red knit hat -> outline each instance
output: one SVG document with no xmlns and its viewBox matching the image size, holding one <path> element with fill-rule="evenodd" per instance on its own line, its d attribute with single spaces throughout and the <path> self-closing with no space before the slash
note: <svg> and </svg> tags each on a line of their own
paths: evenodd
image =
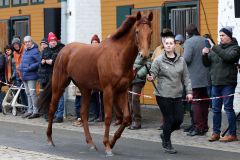
<svg viewBox="0 0 240 160">
<path fill-rule="evenodd" d="M 56 36 L 53 32 L 50 32 L 48 35 L 48 42 L 50 42 L 52 40 L 58 41 L 58 40 Z"/>
<path fill-rule="evenodd" d="M 99 43 L 100 43 L 100 39 L 99 39 L 98 35 L 95 34 L 95 36 L 94 34 L 91 40 L 91 44 L 93 40 L 94 42 L 94 40 L 98 42 Z"/>
</svg>

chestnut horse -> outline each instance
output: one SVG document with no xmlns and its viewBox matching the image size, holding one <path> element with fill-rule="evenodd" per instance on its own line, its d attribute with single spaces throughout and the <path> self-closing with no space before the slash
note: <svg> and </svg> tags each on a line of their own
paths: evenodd
<svg viewBox="0 0 240 160">
<path fill-rule="evenodd" d="M 151 27 L 151 22 L 153 18 L 153 14 L 151 13 L 143 17 L 139 11 L 136 16 L 128 16 L 126 19 L 118 29 L 115 34 L 103 41 L 98 45 L 90 45 L 74 42 L 67 45 L 60 51 L 54 65 L 52 77 L 50 81 L 42 93 L 39 100 L 39 105 L 40 109 L 49 109 L 48 116 L 48 124 L 47 133 L 48 143 L 54 145 L 52 138 L 52 123 L 57 104 L 59 99 L 64 92 L 65 88 L 69 85 L 71 81 L 80 89 L 82 96 L 81 110 L 80 112 L 87 144 L 93 149 L 97 149 L 92 139 L 89 129 L 88 122 L 89 106 L 92 90 L 99 90 L 103 91 L 103 95 L 105 119 L 105 129 L 103 143 L 105 147 L 105 151 L 108 156 L 112 155 L 112 149 L 115 143 L 120 136 L 130 120 L 130 115 L 128 105 L 128 88 L 134 77 L 133 66 L 137 53 L 144 57 L 148 56 L 150 47 L 152 30 Z M 111 141 L 109 139 L 109 134 L 112 117 L 112 109 L 113 103 L 117 110 L 123 114 L 121 125 L 115 133 Z"/>
</svg>

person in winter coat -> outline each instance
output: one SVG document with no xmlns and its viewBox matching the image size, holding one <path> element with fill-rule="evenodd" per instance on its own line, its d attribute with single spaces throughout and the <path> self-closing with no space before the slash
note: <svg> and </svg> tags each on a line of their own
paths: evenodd
<svg viewBox="0 0 240 160">
<path fill-rule="evenodd" d="M 40 52 L 42 53 L 43 50 L 48 47 L 48 42 L 47 38 L 43 38 L 40 43 Z"/>
<path fill-rule="evenodd" d="M 33 41 L 31 36 L 25 36 L 24 38 L 25 50 L 23 54 L 21 62 L 19 68 L 20 71 L 22 76 L 22 79 L 28 99 L 28 108 L 26 113 L 21 117 L 31 119 L 39 117 L 37 105 L 37 104 L 36 83 L 38 79 L 38 69 L 40 62 L 40 56 L 39 52 L 38 47 Z"/>
<path fill-rule="evenodd" d="M 13 80 L 15 79 L 16 75 L 16 69 L 15 62 L 13 57 L 13 53 L 12 49 L 10 45 L 6 45 L 5 49 L 4 47 L 5 59 L 6 59 L 5 62 L 5 79 L 6 83 L 10 83 L 10 84 L 14 83 Z"/>
<path fill-rule="evenodd" d="M 189 24 L 186 28 L 186 34 L 187 32 L 189 38 L 185 41 L 184 46 L 184 52 L 183 56 L 187 64 L 190 76 L 192 86 L 193 90 L 193 96 L 195 99 L 208 98 L 208 86 L 210 86 L 210 83 L 209 68 L 205 67 L 202 62 L 202 50 L 205 46 L 205 38 L 201 36 L 200 35 L 197 28 L 194 24 Z M 187 134 L 188 136 L 192 136 L 203 135 L 208 131 L 208 115 L 209 101 L 198 101 L 191 104 L 191 108 L 193 112 L 193 122 L 194 122 L 192 127 Z"/>
<path fill-rule="evenodd" d="M 99 91 L 97 90 L 92 90 L 91 94 L 91 98 L 89 110 L 89 117 L 88 121 L 91 122 L 99 122 L 103 121 L 103 108 L 101 101 L 102 103 L 101 99 L 101 95 Z M 97 36 L 99 35 L 94 34 L 91 39 L 91 44 L 94 45 L 99 45 L 100 41 L 99 37 Z"/>
<path fill-rule="evenodd" d="M 150 81 L 157 79 L 157 83 L 156 88 L 158 88 L 154 92 L 156 99 L 164 118 L 163 132 L 160 136 L 162 140 L 162 144 L 164 151 L 171 154 L 176 153 L 176 150 L 172 146 L 171 140 L 171 136 L 172 132 L 180 128 L 180 126 L 183 121 L 183 116 L 182 97 L 183 91 L 185 86 L 186 94 L 186 98 L 188 101 L 192 100 L 192 91 L 191 82 L 189 77 L 189 73 L 184 58 L 179 55 L 180 54 L 175 53 L 175 44 L 174 37 L 172 36 L 170 37 L 166 37 L 164 45 L 164 49 L 165 49 L 164 53 L 159 56 L 153 61 L 150 72 L 152 74 L 147 76 L 147 79 Z"/>
<path fill-rule="evenodd" d="M 53 67 L 56 59 L 60 51 L 64 46 L 64 44 L 60 43 L 54 33 L 50 32 L 48 35 L 48 47 L 45 48 L 42 53 L 40 67 L 38 72 L 39 76 L 39 81 L 42 89 L 46 86 L 50 79 L 52 75 Z M 55 118 L 53 120 L 54 123 L 59 123 L 63 122 L 64 103 L 64 98 L 62 95 L 58 103 L 57 110 L 55 114 Z M 45 115 L 46 120 L 48 120 L 47 117 L 47 112 Z"/>
<path fill-rule="evenodd" d="M 220 45 L 215 45 L 209 40 L 211 47 L 206 49 L 206 47 L 202 50 L 203 56 L 202 55 L 203 64 L 210 67 L 210 73 L 212 85 L 212 91 L 211 93 L 213 97 L 224 96 L 230 95 L 235 93 L 235 89 L 237 85 L 237 76 L 238 70 L 236 64 L 238 63 L 240 56 L 240 48 L 236 39 L 232 37 L 232 29 L 229 27 L 224 27 L 219 31 L 220 39 Z M 229 96 L 222 99 L 213 99 L 212 102 L 213 124 L 213 132 L 212 136 L 208 140 L 211 142 L 219 140 L 221 142 L 229 142 L 238 140 L 236 133 L 236 117 L 235 112 L 233 108 L 233 104 L 234 96 Z M 224 103 L 224 109 L 226 113 L 228 121 L 229 130 L 227 135 L 221 138 L 220 139 L 221 128 L 222 106 Z"/>
<path fill-rule="evenodd" d="M 134 69 L 136 73 L 135 78 L 132 82 L 131 86 L 130 87 L 130 91 L 140 94 L 146 82 L 147 68 L 146 69 L 145 64 L 147 65 L 150 70 L 151 64 L 150 58 L 144 58 L 139 55 L 138 55 L 134 63 L 133 69 Z M 138 95 L 133 94 L 129 94 L 129 101 L 132 117 L 132 122 L 128 129 L 134 130 L 142 128 L 141 127 L 141 115 L 140 100 L 140 96 Z"/>
<path fill-rule="evenodd" d="M 5 58 L 4 54 L 0 51 L 0 81 L 5 82 Z M 0 84 L 0 91 L 1 89 L 1 88 L 3 84 L 1 82 Z"/>
<path fill-rule="evenodd" d="M 5 58 L 4 54 L 0 51 L 0 82 L 1 80 L 0 85 L 0 113 L 2 110 L 2 103 L 3 99 L 2 92 L 2 86 L 5 85 L 1 82 L 5 82 Z"/>
<path fill-rule="evenodd" d="M 175 52 L 181 55 L 182 56 L 184 51 L 183 47 L 184 39 L 183 35 L 179 34 L 178 33 L 175 37 L 176 47 L 175 48 Z"/>
<path fill-rule="evenodd" d="M 23 45 L 18 37 L 14 37 L 12 40 L 13 57 L 14 58 L 15 66 L 16 70 L 15 71 L 16 73 L 12 80 L 14 81 L 14 85 L 19 87 L 23 84 L 22 82 L 22 78 L 19 68 L 22 58 L 23 53 L 25 48 L 24 43 Z M 26 106 L 28 106 L 28 102 L 26 93 L 24 89 L 22 89 L 20 93 L 20 95 L 21 103 Z"/>
</svg>

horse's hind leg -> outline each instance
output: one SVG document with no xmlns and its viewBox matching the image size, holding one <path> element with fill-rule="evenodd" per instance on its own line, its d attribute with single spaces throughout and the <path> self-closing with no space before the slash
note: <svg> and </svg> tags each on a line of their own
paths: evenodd
<svg viewBox="0 0 240 160">
<path fill-rule="evenodd" d="M 66 76 L 62 75 L 61 78 L 61 80 L 57 79 L 59 80 L 54 79 L 54 77 L 53 76 L 52 83 L 52 96 L 50 105 L 48 113 L 48 123 L 47 134 L 47 138 L 48 144 L 55 146 L 52 139 L 52 126 L 54 115 L 56 111 L 58 102 L 60 98 L 63 94 L 66 87 L 69 85 L 70 81 Z"/>
<path fill-rule="evenodd" d="M 121 107 L 122 107 L 123 113 L 123 122 L 115 133 L 113 137 L 113 139 L 112 139 L 110 144 L 111 148 L 113 148 L 117 140 L 118 139 L 122 136 L 121 135 L 123 132 L 126 126 L 129 124 L 130 120 L 130 114 L 128 104 L 128 95 L 127 91 L 125 92 L 119 93 L 119 94 L 115 96 L 116 100 L 116 104 L 115 105 L 120 108 Z"/>
<path fill-rule="evenodd" d="M 89 129 L 88 122 L 89 108 L 91 97 L 91 90 L 83 90 L 82 88 L 81 92 L 82 96 L 81 111 L 80 112 L 83 125 L 86 141 L 86 142 L 90 147 L 90 149 L 96 149 L 97 151 L 97 148 L 95 144 L 93 142 Z"/>
</svg>

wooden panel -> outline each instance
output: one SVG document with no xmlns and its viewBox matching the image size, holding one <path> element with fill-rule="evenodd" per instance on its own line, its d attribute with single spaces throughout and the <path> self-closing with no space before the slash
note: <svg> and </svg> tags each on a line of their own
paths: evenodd
<svg viewBox="0 0 240 160">
<path fill-rule="evenodd" d="M 141 101 L 142 104 L 156 104 L 156 101 L 154 93 L 153 95 L 154 89 L 154 88 L 152 84 L 152 83 L 147 81 L 144 87 L 142 93 L 145 95 L 153 97 L 151 98 L 142 98 Z"/>
<path fill-rule="evenodd" d="M 212 1 L 207 0 L 203 0 L 199 2 L 200 6 L 200 33 L 203 34 L 207 34 L 205 33 L 211 34 L 215 42 L 217 42 L 218 24 L 218 0 L 210 0 Z"/>
<path fill-rule="evenodd" d="M 150 51 L 154 51 L 156 47 L 160 45 L 160 34 L 161 30 L 160 21 L 160 9 L 147 9 L 142 11 L 143 14 L 148 15 L 151 11 L 153 14 L 153 19 L 151 23 L 153 32 L 152 34 L 151 41 Z M 135 15 L 138 11 L 138 9 L 134 10 L 133 10 L 132 14 Z"/>
<path fill-rule="evenodd" d="M 4 47 L 8 44 L 8 31 L 7 33 L 8 29 L 8 21 L 6 20 L 4 21 L 0 21 L 0 51 L 4 52 L 2 51 L 4 51 Z"/>
<path fill-rule="evenodd" d="M 162 5 L 164 1 L 165 0 L 147 0 L 149 1 L 143 0 L 123 0 L 119 1 L 113 0 L 101 0 L 101 15 L 105 15 L 103 16 L 102 17 L 102 37 L 106 39 L 107 35 L 114 33 L 116 29 L 116 19 L 114 19 L 114 22 L 110 24 L 112 25 L 107 27 L 105 26 L 109 24 L 109 19 L 107 18 L 111 16 L 116 17 L 116 7 L 119 6 L 130 5 L 134 4 L 134 8 L 140 8 L 153 7 L 157 7 Z"/>
</svg>

